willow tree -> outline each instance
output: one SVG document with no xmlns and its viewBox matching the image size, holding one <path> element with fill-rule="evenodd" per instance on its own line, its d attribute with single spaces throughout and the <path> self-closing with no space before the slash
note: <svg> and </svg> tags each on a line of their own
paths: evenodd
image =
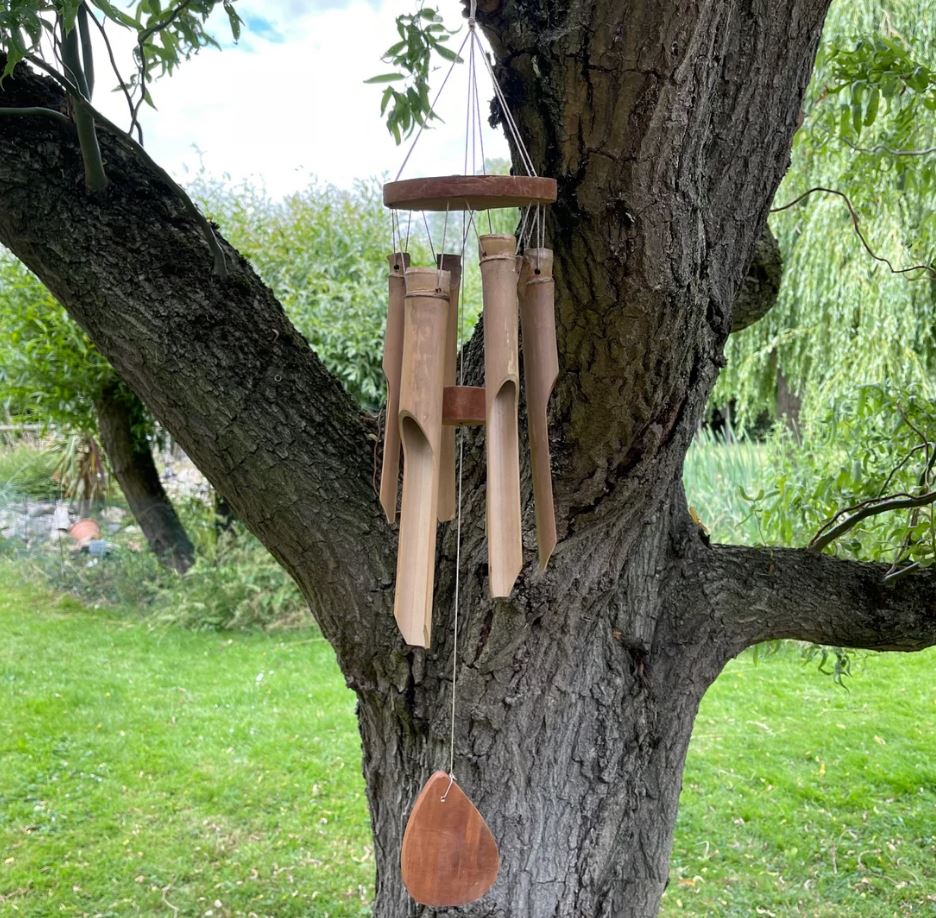
<svg viewBox="0 0 936 918">
<path fill-rule="evenodd" d="M 885 585 L 880 566 L 831 558 L 817 552 L 710 545 L 687 513 L 679 472 L 721 365 L 735 306 L 788 159 L 828 0 L 709 0 L 691 5 L 597 0 L 593 4 L 487 0 L 478 15 L 536 169 L 560 180 L 548 232 L 555 248 L 561 376 L 552 411 L 559 545 L 548 573 L 537 576 L 532 551 L 512 600 L 487 599 L 480 437 L 468 440 L 459 653 L 464 655 L 455 738 L 456 773 L 491 824 L 504 856 L 500 879 L 487 897 L 459 915 L 653 915 L 664 888 L 683 765 L 698 701 L 729 659 L 753 643 L 784 637 L 866 648 L 911 651 L 936 643 L 936 574 L 922 570 Z M 36 72 L 22 62 L 3 83 L 0 107 L 0 239 L 37 274 L 302 588 L 357 700 L 377 865 L 376 914 L 414 914 L 399 879 L 398 852 L 407 808 L 426 775 L 445 761 L 453 638 L 450 626 L 454 533 L 444 529 L 439 545 L 434 648 L 426 652 L 402 646 L 392 615 L 394 533 L 384 520 L 372 485 L 374 428 L 325 368 L 245 261 L 204 224 L 183 194 L 137 145 L 94 113 L 75 80 Z M 211 4 L 198 2 L 176 6 L 169 32 Z M 137 57 L 145 74 L 148 45 L 163 33 L 148 26 Z M 759 270 L 746 291 L 773 291 Z M 478 337 L 469 342 L 468 365 L 479 367 Z"/>
<path fill-rule="evenodd" d="M 742 424 L 777 407 L 779 377 L 800 403 L 802 424 L 807 427 L 823 420 L 828 403 L 854 395 L 856 379 L 923 391 L 936 378 L 936 328 L 932 320 L 936 299 L 932 268 L 936 261 L 936 223 L 932 215 L 936 181 L 936 24 L 928 0 L 838 3 L 830 11 L 811 84 L 803 103 L 804 120 L 794 139 L 791 164 L 775 200 L 777 208 L 800 198 L 800 204 L 774 213 L 770 220 L 783 256 L 783 280 L 776 304 L 764 319 L 728 340 L 726 365 L 712 398 L 718 404 L 734 398 Z"/>
</svg>

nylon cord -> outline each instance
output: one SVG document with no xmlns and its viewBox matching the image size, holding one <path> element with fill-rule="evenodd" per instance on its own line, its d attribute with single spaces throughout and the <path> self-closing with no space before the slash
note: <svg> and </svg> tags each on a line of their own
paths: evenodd
<svg viewBox="0 0 936 918">
<path fill-rule="evenodd" d="M 454 780 L 455 728 L 457 700 L 458 633 L 459 629 L 462 515 L 464 439 L 464 426 L 458 426 L 458 482 L 456 508 L 456 546 L 453 624 L 452 689 L 449 747 L 449 769 L 450 783 L 441 799 L 444 803 Z M 473 222 L 473 212 L 469 218 L 463 210 L 462 221 L 462 240 L 460 254 L 463 264 L 469 227 Z M 457 315 L 457 327 L 461 338 L 463 303 L 466 271 L 461 272 L 459 303 Z M 464 346 L 459 348 L 459 385 L 464 386 Z"/>
</svg>

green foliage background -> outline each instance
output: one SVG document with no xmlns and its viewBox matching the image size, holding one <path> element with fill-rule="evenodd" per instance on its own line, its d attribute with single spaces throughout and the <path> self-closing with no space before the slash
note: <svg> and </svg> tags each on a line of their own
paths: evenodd
<svg viewBox="0 0 936 918">
<path fill-rule="evenodd" d="M 795 208 L 773 215 L 769 222 L 780 244 L 784 265 L 779 301 L 763 320 L 728 339 L 726 367 L 719 378 L 712 404 L 736 400 L 739 423 L 748 425 L 763 412 L 775 415 L 778 370 L 802 401 L 801 422 L 807 426 L 824 418 L 830 404 L 853 394 L 862 383 L 885 384 L 896 389 L 926 390 L 936 371 L 936 281 L 926 270 L 896 275 L 868 255 L 855 235 L 846 203 L 836 196 L 815 193 Z M 936 146 L 936 79 L 927 60 L 936 55 L 936 16 L 930 0 L 894 0 L 851 3 L 840 0 L 832 5 L 804 106 L 804 123 L 794 138 L 791 166 L 775 198 L 780 206 L 816 185 L 841 190 L 851 198 L 872 249 L 900 267 L 918 264 L 936 265 L 936 222 L 933 218 L 936 155 L 896 156 L 886 150 L 922 150 Z M 910 71 L 912 84 L 894 74 Z"/>
<path fill-rule="evenodd" d="M 75 432 L 92 433 L 97 430 L 94 400 L 105 384 L 114 377 L 114 372 L 77 324 L 72 321 L 51 294 L 23 265 L 8 254 L 0 254 L 0 401 L 7 414 L 34 422 L 56 424 Z"/>
</svg>

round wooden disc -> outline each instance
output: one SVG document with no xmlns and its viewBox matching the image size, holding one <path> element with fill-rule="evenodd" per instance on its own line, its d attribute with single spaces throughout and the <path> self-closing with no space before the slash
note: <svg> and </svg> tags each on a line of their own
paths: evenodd
<svg viewBox="0 0 936 918">
<path fill-rule="evenodd" d="M 416 178 L 391 182 L 384 185 L 383 196 L 385 206 L 394 209 L 418 211 L 451 211 L 480 210 L 553 204 L 558 196 L 556 179 L 541 177 L 499 175 L 454 175 L 446 176 Z"/>
</svg>

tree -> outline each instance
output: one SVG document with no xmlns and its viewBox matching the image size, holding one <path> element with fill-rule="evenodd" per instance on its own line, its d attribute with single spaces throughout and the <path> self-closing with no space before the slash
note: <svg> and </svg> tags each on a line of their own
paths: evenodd
<svg viewBox="0 0 936 918">
<path fill-rule="evenodd" d="M 100 440 L 110 467 L 149 546 L 166 566 L 184 573 L 195 559 L 193 546 L 160 480 L 151 445 L 155 425 L 137 396 L 124 385 L 100 353 L 36 279 L 10 256 L 0 256 L 0 397 L 28 418 L 58 425 L 62 430 Z"/>
<path fill-rule="evenodd" d="M 792 638 L 846 646 L 909 651 L 936 644 L 936 573 L 928 568 L 883 585 L 882 566 L 840 560 L 812 551 L 710 545 L 688 515 L 680 478 L 682 462 L 722 362 L 734 304 L 784 170 L 827 8 L 827 0 L 629 4 L 600 0 L 590 5 L 486 0 L 478 16 L 499 61 L 499 75 L 538 171 L 559 178 L 559 196 L 547 227 L 555 250 L 561 374 L 551 417 L 560 544 L 546 575 L 535 574 L 532 554 L 513 598 L 495 603 L 487 599 L 480 434 L 467 437 L 466 504 L 459 651 L 463 662 L 455 736 L 456 775 L 489 820 L 505 856 L 499 880 L 489 896 L 460 915 L 654 915 L 664 888 L 683 763 L 699 700 L 729 658 L 761 640 Z M 402 646 L 392 618 L 393 533 L 382 518 L 372 484 L 373 427 L 317 358 L 246 262 L 218 238 L 224 271 L 187 199 L 132 143 L 108 129 L 98 139 L 110 182 L 105 193 L 86 194 L 74 128 L 62 118 L 9 114 L 10 108 L 68 109 L 61 85 L 19 66 L 2 85 L 0 130 L 0 239 L 37 274 L 302 588 L 356 695 L 378 868 L 376 914 L 418 914 L 400 885 L 398 855 L 406 811 L 423 780 L 447 758 L 454 532 L 445 528 L 440 544 L 434 648 L 426 652 Z M 478 335 L 468 345 L 469 381 L 481 374 Z"/>
<path fill-rule="evenodd" d="M 776 305 L 762 322 L 731 338 L 726 350 L 727 364 L 712 396 L 717 404 L 734 398 L 741 424 L 776 408 L 779 375 L 801 400 L 801 423 L 824 420 L 829 401 L 854 397 L 857 365 L 862 379 L 901 388 L 924 389 L 936 375 L 936 333 L 931 318 L 936 299 L 933 270 L 936 261 L 936 226 L 931 218 L 936 174 L 936 72 L 924 64 L 936 41 L 936 23 L 925 0 L 896 4 L 873 2 L 834 5 L 826 24 L 815 72 L 804 102 L 804 122 L 794 137 L 792 163 L 776 198 L 780 206 L 807 195 L 800 204 L 774 213 L 770 219 L 783 252 L 784 278 Z M 860 224 L 854 232 L 852 208 Z"/>
</svg>

